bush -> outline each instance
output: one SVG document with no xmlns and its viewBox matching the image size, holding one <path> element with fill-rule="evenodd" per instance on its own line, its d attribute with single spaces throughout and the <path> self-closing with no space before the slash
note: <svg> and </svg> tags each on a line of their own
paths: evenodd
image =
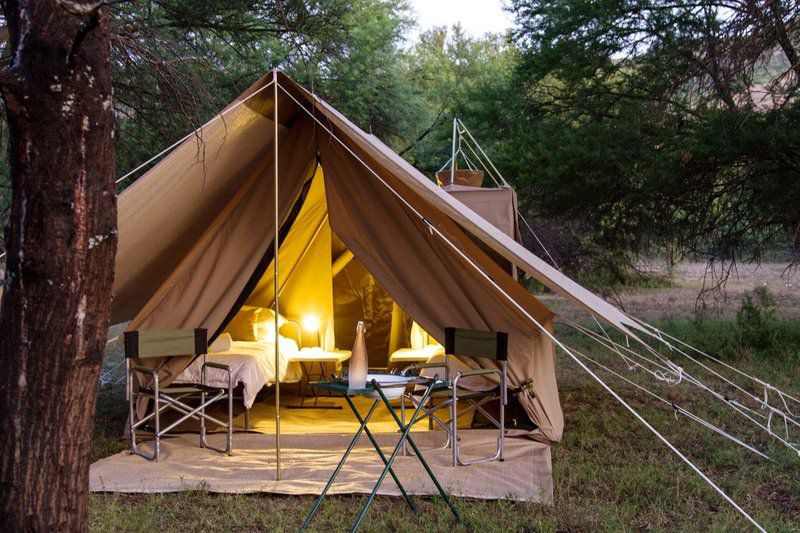
<svg viewBox="0 0 800 533">
<path fill-rule="evenodd" d="M 667 323 L 666 328 L 670 333 L 709 354 L 726 359 L 742 359 L 751 358 L 784 362 L 800 362 L 800 323 L 796 320 L 782 319 L 777 316 L 777 303 L 766 287 L 759 287 L 744 296 L 734 321 L 708 320 L 703 309 L 699 309 L 691 323 Z"/>
<path fill-rule="evenodd" d="M 748 347 L 757 351 L 767 351 L 773 349 L 778 333 L 779 325 L 775 315 L 777 306 L 775 300 L 766 287 L 758 287 L 750 293 L 746 294 L 736 315 L 737 332 L 740 339 L 740 344 L 744 347 Z"/>
</svg>

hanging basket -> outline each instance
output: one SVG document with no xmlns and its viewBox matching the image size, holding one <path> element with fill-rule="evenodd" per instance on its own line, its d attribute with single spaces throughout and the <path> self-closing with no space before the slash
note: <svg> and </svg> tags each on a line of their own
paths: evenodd
<svg viewBox="0 0 800 533">
<path fill-rule="evenodd" d="M 454 171 L 453 179 L 453 183 L 457 185 L 477 187 L 481 187 L 484 177 L 484 171 L 480 170 L 462 169 L 458 169 Z M 451 170 L 447 169 L 448 170 L 442 170 L 436 173 L 436 180 L 438 185 L 441 186 L 449 185 L 451 181 Z"/>
</svg>

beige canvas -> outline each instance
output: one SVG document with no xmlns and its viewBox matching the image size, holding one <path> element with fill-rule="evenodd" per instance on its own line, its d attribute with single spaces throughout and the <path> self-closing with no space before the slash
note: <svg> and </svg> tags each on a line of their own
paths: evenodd
<svg viewBox="0 0 800 533">
<path fill-rule="evenodd" d="M 521 238 L 518 220 L 516 193 L 512 187 L 492 188 L 486 188 L 455 185 L 448 185 L 443 188 L 455 198 L 492 225 L 517 242 L 521 242 Z"/>
<path fill-rule="evenodd" d="M 292 495 L 321 493 L 353 434 L 309 435 L 283 435 L 282 480 L 275 480 L 274 436 L 258 434 L 236 434 L 234 456 L 228 457 L 198 446 L 194 434 L 162 441 L 162 461 L 156 464 L 125 452 L 102 459 L 92 464 L 90 471 L 90 491 L 97 492 L 157 493 L 199 490 L 221 493 L 251 493 L 264 492 Z M 505 499 L 553 504 L 552 467 L 549 447 L 526 439 L 513 439 L 506 443 L 506 460 L 478 464 L 465 468 L 452 468 L 448 450 L 426 452 L 426 460 L 445 489 L 452 496 L 488 499 Z M 330 494 L 368 494 L 372 490 L 383 465 L 368 441 L 362 437 L 330 490 Z M 437 490 L 415 457 L 400 455 L 392 466 L 408 493 L 414 495 L 436 495 Z M 496 431 L 471 430 L 463 433 L 463 451 L 466 457 L 488 455 L 496 444 Z M 414 437 L 423 450 L 441 445 L 440 432 L 420 432 Z M 376 439 L 387 456 L 397 439 L 396 433 L 376 433 Z M 377 494 L 396 496 L 401 495 L 397 486 L 388 476 Z M 224 445 L 224 435 L 216 434 L 209 437 L 211 445 Z M 437 512 L 447 512 L 443 503 L 438 501 Z M 151 443 L 144 443 L 143 448 L 149 452 Z"/>
</svg>

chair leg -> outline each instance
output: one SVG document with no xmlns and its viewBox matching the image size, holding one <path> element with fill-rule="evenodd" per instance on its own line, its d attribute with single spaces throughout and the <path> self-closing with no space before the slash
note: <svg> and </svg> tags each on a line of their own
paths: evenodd
<svg viewBox="0 0 800 533">
<path fill-rule="evenodd" d="M 134 427 L 135 415 L 135 398 L 136 396 L 131 389 L 129 397 L 129 418 L 128 422 L 129 426 L 129 436 L 130 454 L 137 454 L 138 450 L 136 446 L 136 431 Z"/>
<path fill-rule="evenodd" d="M 205 395 L 205 391 L 201 391 L 201 408 L 199 420 L 200 424 L 200 439 L 199 448 L 206 448 L 206 438 L 205 415 L 205 402 L 206 400 Z"/>
<path fill-rule="evenodd" d="M 505 411 L 504 398 L 503 393 L 501 393 L 500 404 L 500 422 L 499 451 L 499 461 L 502 462 L 504 461 L 504 453 L 505 415 Z"/>
<path fill-rule="evenodd" d="M 245 430 L 249 430 L 251 429 L 250 416 L 250 409 L 246 407 L 245 406 L 244 414 L 245 426 Z"/>
<path fill-rule="evenodd" d="M 452 428 L 450 420 L 443 421 L 436 416 L 434 410 L 440 410 L 447 409 L 449 414 L 449 399 L 446 403 L 437 405 L 427 401 L 428 405 L 420 407 L 425 414 L 419 417 L 415 423 L 419 423 L 423 417 L 427 417 L 431 425 L 436 424 L 442 429 L 445 435 L 444 443 L 439 447 L 424 450 L 425 453 L 435 451 L 446 450 L 450 445 Z M 419 405 L 418 401 L 414 399 L 412 395 L 407 396 L 413 407 Z M 401 402 L 401 416 L 404 415 L 405 408 L 405 404 Z M 409 455 L 408 451 L 404 443 L 403 455 Z M 400 420 L 405 424 L 404 417 Z"/>
<path fill-rule="evenodd" d="M 504 462 L 504 445 L 506 428 L 505 425 L 505 408 L 508 402 L 507 395 L 508 397 L 507 371 L 507 362 L 505 359 L 502 363 L 501 371 L 501 380 L 500 385 L 501 389 L 500 396 L 500 408 L 501 412 L 500 421 L 500 455 L 499 460 Z"/>
<path fill-rule="evenodd" d="M 453 467 L 458 466 L 458 448 L 459 444 L 457 431 L 458 419 L 457 390 L 454 386 L 453 389 L 453 395 L 450 407 L 451 419 L 451 432 L 452 462 Z"/>
<path fill-rule="evenodd" d="M 430 431 L 434 430 L 434 422 L 432 418 L 433 417 L 428 417 L 428 430 Z M 436 406 L 435 402 L 433 398 L 428 399 L 429 405 L 429 409 L 433 410 Z"/>
<path fill-rule="evenodd" d="M 160 404 L 159 400 L 161 395 L 156 387 L 154 398 L 155 404 L 155 428 L 154 451 L 154 460 L 159 463 L 160 457 Z"/>
<path fill-rule="evenodd" d="M 132 393 L 129 399 L 129 415 L 130 419 L 129 426 L 129 435 L 130 453 L 140 456 L 150 461 L 158 461 L 160 454 L 160 442 L 159 438 L 160 428 L 160 420 L 156 411 L 137 422 L 134 422 L 134 417 L 136 413 L 135 403 L 139 397 L 139 393 Z M 148 454 L 139 449 L 136 440 L 136 434 L 137 428 L 151 418 L 154 419 L 156 429 L 154 435 L 154 450 L 152 454 Z"/>
<path fill-rule="evenodd" d="M 227 449 L 227 455 L 231 456 L 233 451 L 232 442 L 233 434 L 232 436 L 233 428 L 233 397 L 232 390 L 229 386 L 228 391 L 228 416 Z"/>
<path fill-rule="evenodd" d="M 505 433 L 504 420 L 504 413 L 502 410 L 499 422 L 482 407 L 483 402 L 477 402 L 473 399 L 468 399 L 467 401 L 470 405 L 464 412 L 474 409 L 481 412 L 499 429 L 500 433 L 498 438 L 496 450 L 494 455 L 472 460 L 461 460 L 459 453 L 455 453 L 455 459 L 458 465 L 462 466 L 466 466 L 479 463 L 497 460 L 503 460 L 504 454 L 504 438 Z M 502 407 L 502 398 L 501 405 Z"/>
</svg>

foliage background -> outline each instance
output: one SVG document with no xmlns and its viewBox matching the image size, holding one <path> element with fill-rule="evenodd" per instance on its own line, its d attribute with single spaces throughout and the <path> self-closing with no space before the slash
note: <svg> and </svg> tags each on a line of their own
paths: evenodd
<svg viewBox="0 0 800 533">
<path fill-rule="evenodd" d="M 797 261 L 800 224 L 800 105 L 798 101 L 798 4 L 778 0 L 675 3 L 663 1 L 513 0 L 508 4 L 517 24 L 510 34 L 470 37 L 457 26 L 433 28 L 409 41 L 415 15 L 407 3 L 384 0 L 153 0 L 115 4 L 113 61 L 118 125 L 117 168 L 120 175 L 197 127 L 270 68 L 282 68 L 430 175 L 449 158 L 452 117 L 463 119 L 519 194 L 521 209 L 561 267 L 589 282 L 619 284 L 628 281 L 630 266 L 639 258 L 659 255 L 677 261 L 685 257 L 732 263 L 769 257 Z M 6 218 L 9 186 L 7 168 L 0 167 L 0 209 Z M 524 239 L 535 254 L 543 252 L 529 233 Z M 4 124 L 0 133 L 5 148 Z"/>
</svg>

